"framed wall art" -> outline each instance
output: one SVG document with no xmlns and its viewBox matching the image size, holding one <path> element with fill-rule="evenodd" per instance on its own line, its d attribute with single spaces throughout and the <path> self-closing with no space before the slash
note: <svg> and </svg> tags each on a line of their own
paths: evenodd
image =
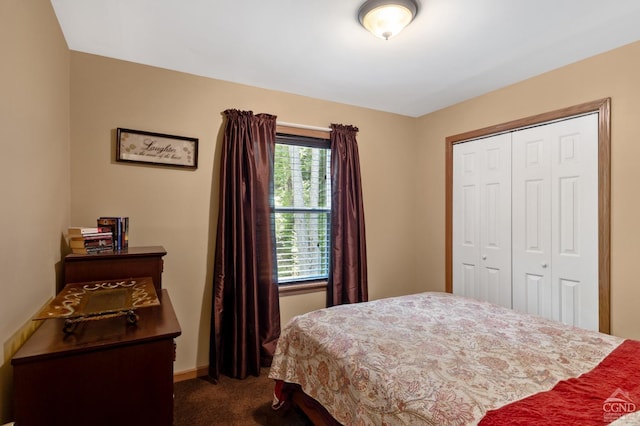
<svg viewBox="0 0 640 426">
<path fill-rule="evenodd" d="M 143 163 L 192 169 L 197 169 L 198 151 L 198 139 L 196 138 L 163 134 L 122 128 L 117 128 L 116 151 L 116 161 L 121 162 Z"/>
</svg>

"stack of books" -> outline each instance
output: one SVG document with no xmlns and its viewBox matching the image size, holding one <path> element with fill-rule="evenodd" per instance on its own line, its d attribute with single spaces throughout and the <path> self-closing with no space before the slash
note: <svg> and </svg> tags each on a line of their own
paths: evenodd
<svg viewBox="0 0 640 426">
<path fill-rule="evenodd" d="M 114 250 L 114 240 L 111 228 L 107 227 L 68 227 L 69 245 L 73 253 L 78 254 L 87 254 L 111 252 Z"/>
<path fill-rule="evenodd" d="M 129 222 L 129 217 L 118 217 L 102 216 L 97 219 L 97 227 L 107 227 L 111 229 L 113 236 L 113 244 L 115 250 L 120 250 L 128 248 Z"/>
</svg>

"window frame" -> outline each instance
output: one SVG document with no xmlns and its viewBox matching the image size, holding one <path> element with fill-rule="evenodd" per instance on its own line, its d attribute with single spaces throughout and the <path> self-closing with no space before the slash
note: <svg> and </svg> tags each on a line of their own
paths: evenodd
<svg viewBox="0 0 640 426">
<path fill-rule="evenodd" d="M 294 145 L 302 147 L 313 148 L 327 149 L 331 152 L 331 146 L 328 132 L 294 128 L 286 126 L 277 126 L 276 133 L 276 144 L 289 145 Z M 289 281 L 280 283 L 276 274 L 276 284 L 279 287 L 280 293 L 295 293 L 319 290 L 323 290 L 327 288 L 331 267 L 330 257 L 331 255 L 331 225 L 329 225 L 329 270 L 327 274 L 327 278 L 313 278 Z M 287 207 L 276 210 L 275 205 L 273 205 L 273 213 L 295 210 Z M 320 208 L 315 210 L 322 212 L 329 211 L 329 219 L 331 224 L 331 209 Z M 275 227 L 274 229 L 274 239 L 275 237 Z"/>
</svg>

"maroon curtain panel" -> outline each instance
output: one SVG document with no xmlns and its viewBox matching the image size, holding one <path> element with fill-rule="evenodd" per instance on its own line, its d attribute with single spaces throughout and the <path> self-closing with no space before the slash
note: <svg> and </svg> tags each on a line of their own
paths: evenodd
<svg viewBox="0 0 640 426">
<path fill-rule="evenodd" d="M 327 306 L 363 302 L 368 300 L 368 290 L 366 244 L 364 213 L 360 173 L 359 156 L 356 136 L 358 129 L 353 126 L 332 124 L 330 137 L 332 162 L 332 206 L 331 265 L 327 295 Z"/>
<path fill-rule="evenodd" d="M 250 111 L 226 110 L 224 114 L 226 119 L 221 159 L 219 211 L 215 253 L 209 365 L 209 374 L 215 381 L 222 374 L 241 379 L 250 375 L 259 376 L 261 367 L 270 365 L 280 331 L 280 318 L 277 280 L 275 276 L 275 247 L 272 223 L 271 193 L 276 130 L 276 117 L 268 114 L 254 114 Z"/>
</svg>

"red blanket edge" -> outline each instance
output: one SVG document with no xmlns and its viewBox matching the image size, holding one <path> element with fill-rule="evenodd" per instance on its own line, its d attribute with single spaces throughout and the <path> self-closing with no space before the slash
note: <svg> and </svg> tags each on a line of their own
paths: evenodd
<svg viewBox="0 0 640 426">
<path fill-rule="evenodd" d="M 518 425 L 556 425 L 561 424 L 598 425 L 609 424 L 623 415 L 637 410 L 640 405 L 640 341 L 625 340 L 599 363 L 594 369 L 578 377 L 560 381 L 552 389 L 532 395 L 494 410 L 489 410 L 479 424 L 485 426 Z"/>
</svg>

